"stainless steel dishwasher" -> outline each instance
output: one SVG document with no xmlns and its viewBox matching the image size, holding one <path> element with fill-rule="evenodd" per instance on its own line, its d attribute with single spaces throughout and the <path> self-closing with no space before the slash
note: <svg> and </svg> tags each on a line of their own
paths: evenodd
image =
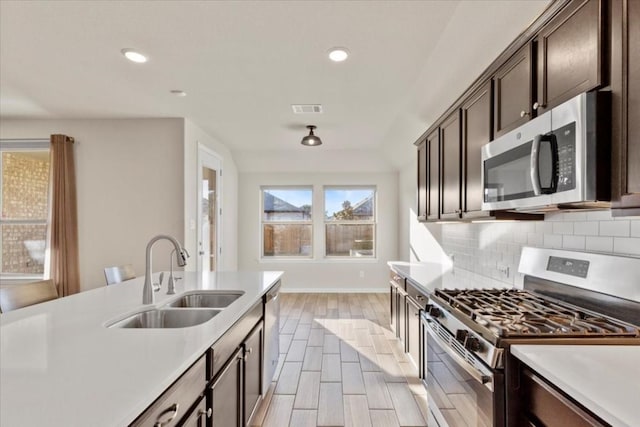
<svg viewBox="0 0 640 427">
<path fill-rule="evenodd" d="M 265 396 L 274 376 L 278 362 L 279 354 L 279 334 L 280 302 L 279 297 L 280 281 L 264 295 L 265 306 L 264 319 L 265 324 L 264 333 L 264 366 L 262 388 L 263 397 Z"/>
</svg>

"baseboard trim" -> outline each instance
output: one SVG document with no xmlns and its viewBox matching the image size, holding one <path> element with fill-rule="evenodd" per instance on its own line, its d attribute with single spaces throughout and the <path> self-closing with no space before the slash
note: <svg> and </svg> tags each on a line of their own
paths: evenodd
<svg viewBox="0 0 640 427">
<path fill-rule="evenodd" d="M 281 293 L 386 293 L 390 291 L 386 288 L 288 288 L 282 287 L 280 290 Z"/>
</svg>

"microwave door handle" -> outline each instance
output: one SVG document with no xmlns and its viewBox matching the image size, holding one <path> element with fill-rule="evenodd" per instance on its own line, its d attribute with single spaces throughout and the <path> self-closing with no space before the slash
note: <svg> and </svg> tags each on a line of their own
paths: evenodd
<svg viewBox="0 0 640 427">
<path fill-rule="evenodd" d="M 540 183 L 539 170 L 539 153 L 540 143 L 543 137 L 542 135 L 536 135 L 533 140 L 531 149 L 530 164 L 530 177 L 534 193 L 537 196 L 542 194 Z"/>
</svg>

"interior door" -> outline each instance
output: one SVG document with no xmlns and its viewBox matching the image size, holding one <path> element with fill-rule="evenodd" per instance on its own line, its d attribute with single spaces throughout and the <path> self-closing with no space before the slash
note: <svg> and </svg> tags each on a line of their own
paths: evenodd
<svg viewBox="0 0 640 427">
<path fill-rule="evenodd" d="M 222 170 L 221 159 L 214 153 L 202 146 L 198 147 L 198 190 L 197 201 L 198 205 L 197 226 L 197 242 L 198 247 L 197 266 L 197 271 L 216 271 L 221 264 L 220 218 L 222 211 L 220 194 Z"/>
</svg>

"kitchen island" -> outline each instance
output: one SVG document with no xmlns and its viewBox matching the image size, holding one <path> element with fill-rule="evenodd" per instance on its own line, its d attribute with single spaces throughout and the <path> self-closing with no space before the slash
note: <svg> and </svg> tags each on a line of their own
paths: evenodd
<svg viewBox="0 0 640 427">
<path fill-rule="evenodd" d="M 143 277 L 0 315 L 0 426 L 122 426 L 130 424 L 216 342 L 280 280 L 282 272 L 269 272 L 245 272 L 179 273 L 184 279 L 177 282 L 175 295 L 166 295 L 166 284 L 155 296 L 155 306 L 160 306 L 177 298 L 184 292 L 198 290 L 231 290 L 244 292 L 242 296 L 207 322 L 191 327 L 171 329 L 139 329 L 107 328 L 110 324 L 142 309 L 154 307 L 142 305 Z"/>
</svg>

